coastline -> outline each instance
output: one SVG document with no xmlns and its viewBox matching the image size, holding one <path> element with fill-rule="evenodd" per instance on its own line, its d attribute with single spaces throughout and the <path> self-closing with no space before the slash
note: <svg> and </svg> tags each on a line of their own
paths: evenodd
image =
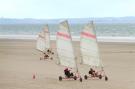
<svg viewBox="0 0 135 89">
<path fill-rule="evenodd" d="M 119 42 L 126 43 L 135 43 L 135 37 L 114 37 L 108 36 L 110 37 L 97 37 L 97 41 L 102 43 L 103 42 L 110 42 L 108 43 L 113 42 L 116 43 L 114 42 L 119 43 Z M 0 40 L 36 40 L 38 36 L 39 35 L 0 35 Z M 75 41 L 80 41 L 80 36 L 72 36 L 72 40 Z M 51 40 L 56 40 L 56 36 L 52 35 L 50 37 Z"/>
</svg>

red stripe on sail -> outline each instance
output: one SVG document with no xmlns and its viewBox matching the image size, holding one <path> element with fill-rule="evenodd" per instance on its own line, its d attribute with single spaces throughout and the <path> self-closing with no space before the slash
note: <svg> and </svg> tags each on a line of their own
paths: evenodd
<svg viewBox="0 0 135 89">
<path fill-rule="evenodd" d="M 81 35 L 83 36 L 87 36 L 85 37 L 96 39 L 96 36 L 90 33 L 86 32 L 82 32 Z"/>
<path fill-rule="evenodd" d="M 59 32 L 57 32 L 57 35 L 65 38 L 70 39 L 71 37 L 67 34 Z"/>
</svg>

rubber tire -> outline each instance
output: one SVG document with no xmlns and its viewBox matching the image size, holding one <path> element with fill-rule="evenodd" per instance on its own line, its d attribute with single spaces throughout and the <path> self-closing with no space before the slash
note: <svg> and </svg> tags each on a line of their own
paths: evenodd
<svg viewBox="0 0 135 89">
<path fill-rule="evenodd" d="M 77 77 L 75 76 L 72 78 L 75 80 L 77 80 Z"/>
<path fill-rule="evenodd" d="M 52 56 L 50 59 L 51 60 L 53 60 Z"/>
<path fill-rule="evenodd" d="M 102 79 L 102 75 L 97 76 L 100 78 L 98 79 Z"/>
<path fill-rule="evenodd" d="M 105 77 L 105 81 L 108 81 L 108 77 L 106 75 Z"/>
<path fill-rule="evenodd" d="M 84 79 L 87 80 L 88 78 L 87 74 L 86 76 L 85 74 Z"/>
<path fill-rule="evenodd" d="M 59 81 L 62 81 L 62 77 L 60 75 L 59 77 Z"/>
<path fill-rule="evenodd" d="M 42 60 L 41 56 L 40 59 L 41 60 Z"/>
<path fill-rule="evenodd" d="M 80 79 L 80 82 L 82 82 L 82 78 L 80 77 L 79 81 Z"/>
</svg>

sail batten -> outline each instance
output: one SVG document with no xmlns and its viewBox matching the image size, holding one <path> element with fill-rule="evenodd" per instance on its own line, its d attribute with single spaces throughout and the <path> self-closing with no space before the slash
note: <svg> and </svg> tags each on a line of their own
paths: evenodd
<svg viewBox="0 0 135 89">
<path fill-rule="evenodd" d="M 75 56 L 73 47 L 72 43 L 72 39 L 70 34 L 68 22 L 66 21 L 64 21 L 59 24 L 59 29 L 56 35 L 57 35 L 57 49 L 58 57 L 60 64 L 61 65 L 72 68 L 76 68 Z"/>
<path fill-rule="evenodd" d="M 96 34 L 94 30 L 93 22 L 92 22 L 90 23 L 89 23 L 86 25 L 81 33 L 80 47 L 82 59 L 83 64 L 86 64 L 92 66 L 102 66 L 101 59 L 100 58 L 98 46 L 96 36 Z"/>
</svg>

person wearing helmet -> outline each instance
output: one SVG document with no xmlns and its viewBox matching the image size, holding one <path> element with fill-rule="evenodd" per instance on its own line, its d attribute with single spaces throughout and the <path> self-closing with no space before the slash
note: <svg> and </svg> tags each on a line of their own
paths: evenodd
<svg viewBox="0 0 135 89">
<path fill-rule="evenodd" d="M 90 68 L 89 74 L 93 77 L 95 77 L 97 74 L 94 69 Z"/>
<path fill-rule="evenodd" d="M 68 68 L 65 68 L 64 71 L 65 76 L 68 78 L 73 77 L 73 72 L 72 74 Z"/>
</svg>

